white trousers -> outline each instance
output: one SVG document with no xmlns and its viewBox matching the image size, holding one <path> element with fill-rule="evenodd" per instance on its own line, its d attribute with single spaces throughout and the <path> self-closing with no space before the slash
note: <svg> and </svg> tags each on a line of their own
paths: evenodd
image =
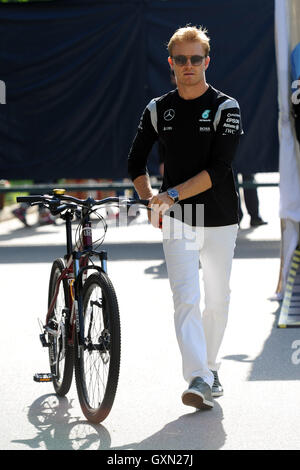
<svg viewBox="0 0 300 470">
<path fill-rule="evenodd" d="M 227 322 L 230 297 L 230 288 L 229 284 L 234 251 L 238 229 L 238 225 L 214 227 L 192 227 L 165 215 L 163 222 L 163 245 L 170 285 L 173 295 L 175 330 L 182 357 L 183 375 L 188 384 L 194 377 L 202 377 L 211 387 L 213 383 L 213 375 L 210 370 L 218 370 L 220 365 L 217 361 L 217 356 L 224 334 Z M 199 254 L 203 274 L 204 296 L 205 308 L 201 316 L 200 307 Z"/>
</svg>

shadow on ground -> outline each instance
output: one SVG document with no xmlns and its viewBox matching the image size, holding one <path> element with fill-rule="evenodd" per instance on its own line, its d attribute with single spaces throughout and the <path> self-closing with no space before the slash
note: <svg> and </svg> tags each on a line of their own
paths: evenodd
<svg viewBox="0 0 300 470">
<path fill-rule="evenodd" d="M 79 417 L 70 416 L 74 401 L 67 398 L 60 398 L 53 394 L 48 394 L 40 397 L 32 403 L 28 410 L 28 420 L 34 427 L 36 432 L 31 439 L 13 439 L 13 443 L 23 444 L 27 449 L 68 450 L 107 450 L 111 449 L 118 450 L 202 450 L 219 449 L 225 444 L 226 436 L 222 423 L 223 413 L 221 406 L 216 402 L 213 410 L 188 413 L 169 423 L 155 433 L 140 441 L 117 447 L 111 447 L 111 436 L 103 424 L 95 425 L 83 420 Z"/>
<path fill-rule="evenodd" d="M 253 363 L 247 380 L 251 381 L 282 380 L 300 380 L 300 365 L 293 364 L 292 357 L 294 350 L 292 346 L 295 340 L 300 340 L 300 328 L 277 328 L 281 305 L 279 305 L 278 309 L 273 313 L 274 317 L 274 322 L 269 335 L 264 344 L 260 354 L 253 360 L 248 358 L 248 356 L 243 354 L 226 356 L 222 358 L 226 360 Z"/>
<path fill-rule="evenodd" d="M 61 398 L 53 394 L 48 394 L 40 397 L 32 403 L 28 410 L 28 421 L 34 426 L 36 433 L 31 439 L 13 439 L 13 443 L 23 444 L 27 449 L 66 450 L 97 450 L 110 448 L 111 439 L 109 433 L 105 427 L 101 425 L 95 425 L 86 421 L 81 420 L 81 417 L 75 417 L 71 416 L 71 411 L 73 407 L 72 401 L 65 397 Z M 22 436 L 22 429 L 20 433 Z"/>
<path fill-rule="evenodd" d="M 64 245 L 37 245 L 15 246 L 2 246 L 0 248 L 0 262 L 5 264 L 16 263 L 29 263 L 50 262 L 55 258 L 63 256 L 66 250 Z M 161 242 L 146 242 L 123 243 L 120 242 L 116 243 L 105 243 L 99 248 L 108 251 L 109 260 L 114 261 L 139 260 L 164 260 L 163 248 Z M 235 253 L 235 258 L 243 259 L 254 258 L 279 258 L 280 252 L 280 241 L 273 241 L 238 239 Z M 161 266 L 163 277 L 165 274 L 165 268 Z M 151 269 L 149 266 L 149 274 L 152 274 Z M 155 264 L 153 270 L 157 269 Z"/>
<path fill-rule="evenodd" d="M 116 450 L 151 450 L 155 449 L 172 450 L 216 450 L 221 448 L 225 444 L 226 436 L 222 423 L 223 417 L 223 411 L 220 405 L 215 401 L 213 410 L 199 411 L 195 411 L 181 416 L 177 419 L 169 423 L 160 430 L 152 435 L 141 441 L 118 447 L 112 447 Z"/>
</svg>

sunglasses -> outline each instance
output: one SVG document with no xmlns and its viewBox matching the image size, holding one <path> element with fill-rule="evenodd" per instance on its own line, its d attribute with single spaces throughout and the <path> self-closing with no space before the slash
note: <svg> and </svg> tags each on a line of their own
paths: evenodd
<svg viewBox="0 0 300 470">
<path fill-rule="evenodd" d="M 193 66 L 198 66 L 202 64 L 203 60 L 205 58 L 204 56 L 196 55 L 189 56 L 181 55 L 177 55 L 172 57 L 172 58 L 177 66 L 183 66 L 187 64 L 188 60 L 189 57 L 190 59 L 192 67 Z"/>
</svg>

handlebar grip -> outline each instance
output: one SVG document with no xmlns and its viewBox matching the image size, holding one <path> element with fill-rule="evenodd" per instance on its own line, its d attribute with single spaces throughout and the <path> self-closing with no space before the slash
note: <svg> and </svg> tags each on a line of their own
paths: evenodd
<svg viewBox="0 0 300 470">
<path fill-rule="evenodd" d="M 149 200 L 145 200 L 141 199 L 137 201 L 138 203 L 146 206 L 147 207 L 149 203 Z"/>
<path fill-rule="evenodd" d="M 149 204 L 149 200 L 145 199 L 127 198 L 124 199 L 120 198 L 120 201 L 117 201 L 121 204 L 125 202 L 128 206 L 129 207 L 133 205 L 143 205 L 147 207 Z"/>
<path fill-rule="evenodd" d="M 29 203 L 38 202 L 42 202 L 44 199 L 40 196 L 36 196 L 32 195 L 34 196 L 18 196 L 16 199 L 16 201 L 20 203 L 25 202 L 31 204 Z"/>
</svg>

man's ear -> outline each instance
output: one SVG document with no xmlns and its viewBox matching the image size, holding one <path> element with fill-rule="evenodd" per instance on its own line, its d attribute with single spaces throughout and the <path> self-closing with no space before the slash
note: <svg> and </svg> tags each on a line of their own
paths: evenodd
<svg viewBox="0 0 300 470">
<path fill-rule="evenodd" d="M 206 71 L 208 67 L 210 62 L 210 58 L 208 55 L 205 59 L 205 69 Z"/>
<path fill-rule="evenodd" d="M 170 66 L 171 70 L 173 70 L 173 62 L 171 57 L 168 57 L 168 62 Z"/>
</svg>

